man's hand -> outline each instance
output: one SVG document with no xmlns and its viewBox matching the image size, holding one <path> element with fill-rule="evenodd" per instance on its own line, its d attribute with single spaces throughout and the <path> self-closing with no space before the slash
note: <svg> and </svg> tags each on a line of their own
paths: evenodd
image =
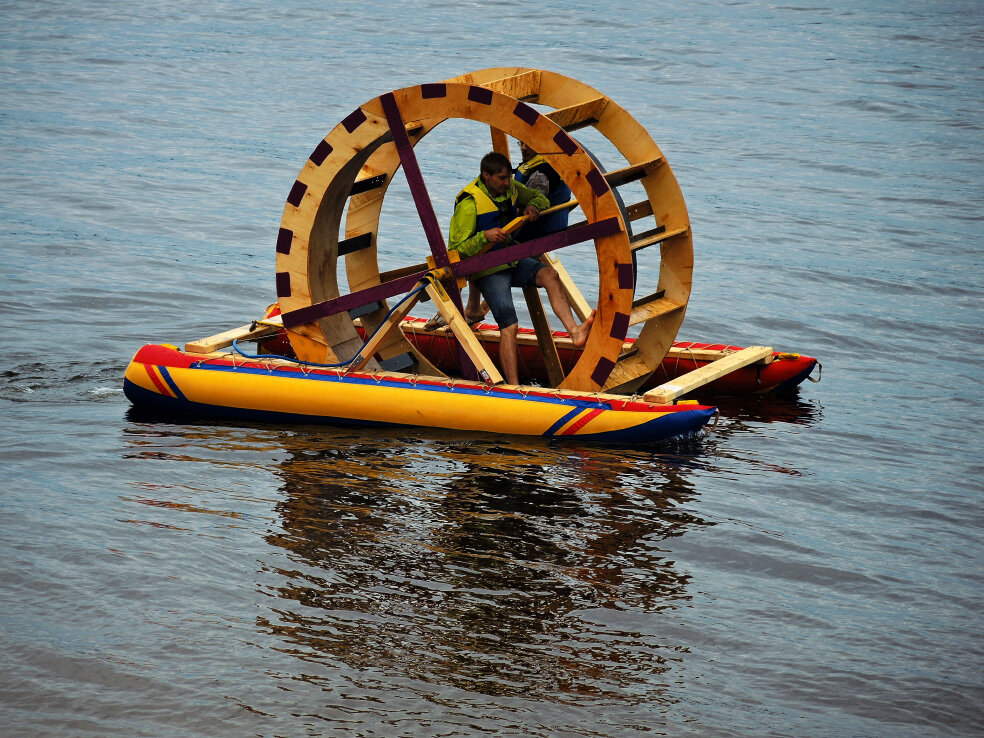
<svg viewBox="0 0 984 738">
<path fill-rule="evenodd" d="M 484 235 L 487 241 L 491 243 L 502 243 L 509 240 L 510 236 L 501 228 L 493 228 L 484 231 Z"/>
<path fill-rule="evenodd" d="M 529 218 L 530 221 L 535 221 L 539 217 L 540 211 L 537 207 L 529 203 L 524 211 L 524 215 Z"/>
</svg>

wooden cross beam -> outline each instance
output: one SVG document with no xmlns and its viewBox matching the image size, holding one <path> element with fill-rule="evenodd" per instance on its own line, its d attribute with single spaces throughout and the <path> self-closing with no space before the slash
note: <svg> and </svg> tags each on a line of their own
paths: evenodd
<svg viewBox="0 0 984 738">
<path fill-rule="evenodd" d="M 587 223 L 534 240 L 498 249 L 454 263 L 449 266 L 454 277 L 462 277 L 527 257 L 536 257 L 553 250 L 584 241 L 604 237 L 620 231 L 621 226 L 617 218 L 613 217 L 592 223 Z M 356 308 L 369 303 L 408 292 L 423 277 L 427 270 L 423 269 L 418 272 L 372 287 L 335 298 L 283 314 L 284 327 L 291 328 L 315 321 L 320 318 Z M 434 259 L 438 265 L 449 261 L 445 250 L 442 260 Z"/>
</svg>

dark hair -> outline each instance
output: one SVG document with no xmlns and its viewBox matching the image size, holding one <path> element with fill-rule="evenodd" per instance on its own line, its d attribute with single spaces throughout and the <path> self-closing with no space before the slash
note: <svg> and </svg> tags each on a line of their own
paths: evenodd
<svg viewBox="0 0 984 738">
<path fill-rule="evenodd" d="M 512 169 L 510 161 L 506 155 L 493 151 L 487 154 L 482 158 L 480 166 L 480 171 L 490 175 L 494 175 L 504 170 L 509 172 Z"/>
</svg>

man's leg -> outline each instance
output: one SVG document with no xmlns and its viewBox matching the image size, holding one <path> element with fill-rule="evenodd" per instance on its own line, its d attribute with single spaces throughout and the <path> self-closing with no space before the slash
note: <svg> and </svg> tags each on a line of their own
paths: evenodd
<svg viewBox="0 0 984 738">
<path fill-rule="evenodd" d="M 503 376 L 508 384 L 515 385 L 519 384 L 518 375 L 518 361 L 517 357 L 518 351 L 517 343 L 518 329 L 518 322 L 500 330 L 499 357 Z"/>
<path fill-rule="evenodd" d="M 588 334 L 595 317 L 594 309 L 582 324 L 578 324 L 574 316 L 558 274 L 554 268 L 549 266 L 545 266 L 536 272 L 535 279 L 536 285 L 545 288 L 553 311 L 561 321 L 571 338 L 575 346 L 581 347 L 586 343 Z"/>
<path fill-rule="evenodd" d="M 468 288 L 469 292 L 467 304 L 464 311 L 464 318 L 470 323 L 485 317 L 481 307 L 481 292 L 477 285 L 473 282 L 468 282 Z"/>
<path fill-rule="evenodd" d="M 506 382 L 510 384 L 518 384 L 518 370 L 517 347 L 518 321 L 512 297 L 512 269 L 507 269 L 486 276 L 476 281 L 475 285 L 488 303 L 493 316 L 500 329 L 499 358 L 500 367 Z"/>
</svg>

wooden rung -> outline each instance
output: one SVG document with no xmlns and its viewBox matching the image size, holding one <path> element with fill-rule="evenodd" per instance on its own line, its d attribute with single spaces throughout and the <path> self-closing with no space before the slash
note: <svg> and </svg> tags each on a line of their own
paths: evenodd
<svg viewBox="0 0 984 738">
<path fill-rule="evenodd" d="M 625 217 L 630 221 L 635 221 L 653 215 L 652 203 L 648 199 L 626 207 L 625 212 Z"/>
<path fill-rule="evenodd" d="M 372 240 L 372 233 L 365 233 L 353 237 L 344 239 L 338 242 L 338 256 L 346 255 L 352 253 L 362 250 L 371 246 Z"/>
<path fill-rule="evenodd" d="M 387 174 L 382 174 L 355 181 L 350 191 L 350 196 L 362 193 L 382 186 L 386 181 Z"/>
<path fill-rule="evenodd" d="M 743 349 L 656 387 L 643 395 L 643 400 L 656 404 L 665 404 L 740 368 L 754 363 L 773 354 L 772 347 L 752 346 Z"/>
<path fill-rule="evenodd" d="M 633 308 L 630 317 L 629 324 L 630 326 L 645 322 L 654 318 L 672 313 L 685 307 L 686 303 L 682 303 L 671 300 L 664 297 L 656 299 Z"/>
<path fill-rule="evenodd" d="M 633 309 L 640 307 L 650 302 L 663 298 L 666 290 L 660 289 L 655 292 L 647 296 L 636 299 L 632 305 Z"/>
<path fill-rule="evenodd" d="M 596 123 L 600 118 L 609 100 L 603 96 L 589 101 L 554 110 L 546 116 L 555 123 L 566 131 L 573 131 Z"/>
<path fill-rule="evenodd" d="M 283 327 L 281 317 L 278 315 L 218 334 L 185 344 L 185 353 L 207 354 L 229 346 L 235 341 L 242 340 L 248 340 L 263 337 L 277 332 Z"/>
<path fill-rule="evenodd" d="M 665 162 L 662 156 L 655 159 L 608 172 L 604 175 L 606 180 L 611 187 L 616 188 L 628 183 L 641 179 L 649 174 Z"/>
<path fill-rule="evenodd" d="M 652 230 L 636 236 L 630 241 L 630 248 L 633 252 L 662 242 L 685 233 L 689 232 L 689 226 L 670 230 L 666 230 L 664 226 L 659 226 Z"/>
<path fill-rule="evenodd" d="M 539 97 L 540 85 L 540 70 L 532 70 L 522 73 L 490 81 L 483 84 L 481 86 L 507 95 L 521 101 L 535 101 Z"/>
</svg>

